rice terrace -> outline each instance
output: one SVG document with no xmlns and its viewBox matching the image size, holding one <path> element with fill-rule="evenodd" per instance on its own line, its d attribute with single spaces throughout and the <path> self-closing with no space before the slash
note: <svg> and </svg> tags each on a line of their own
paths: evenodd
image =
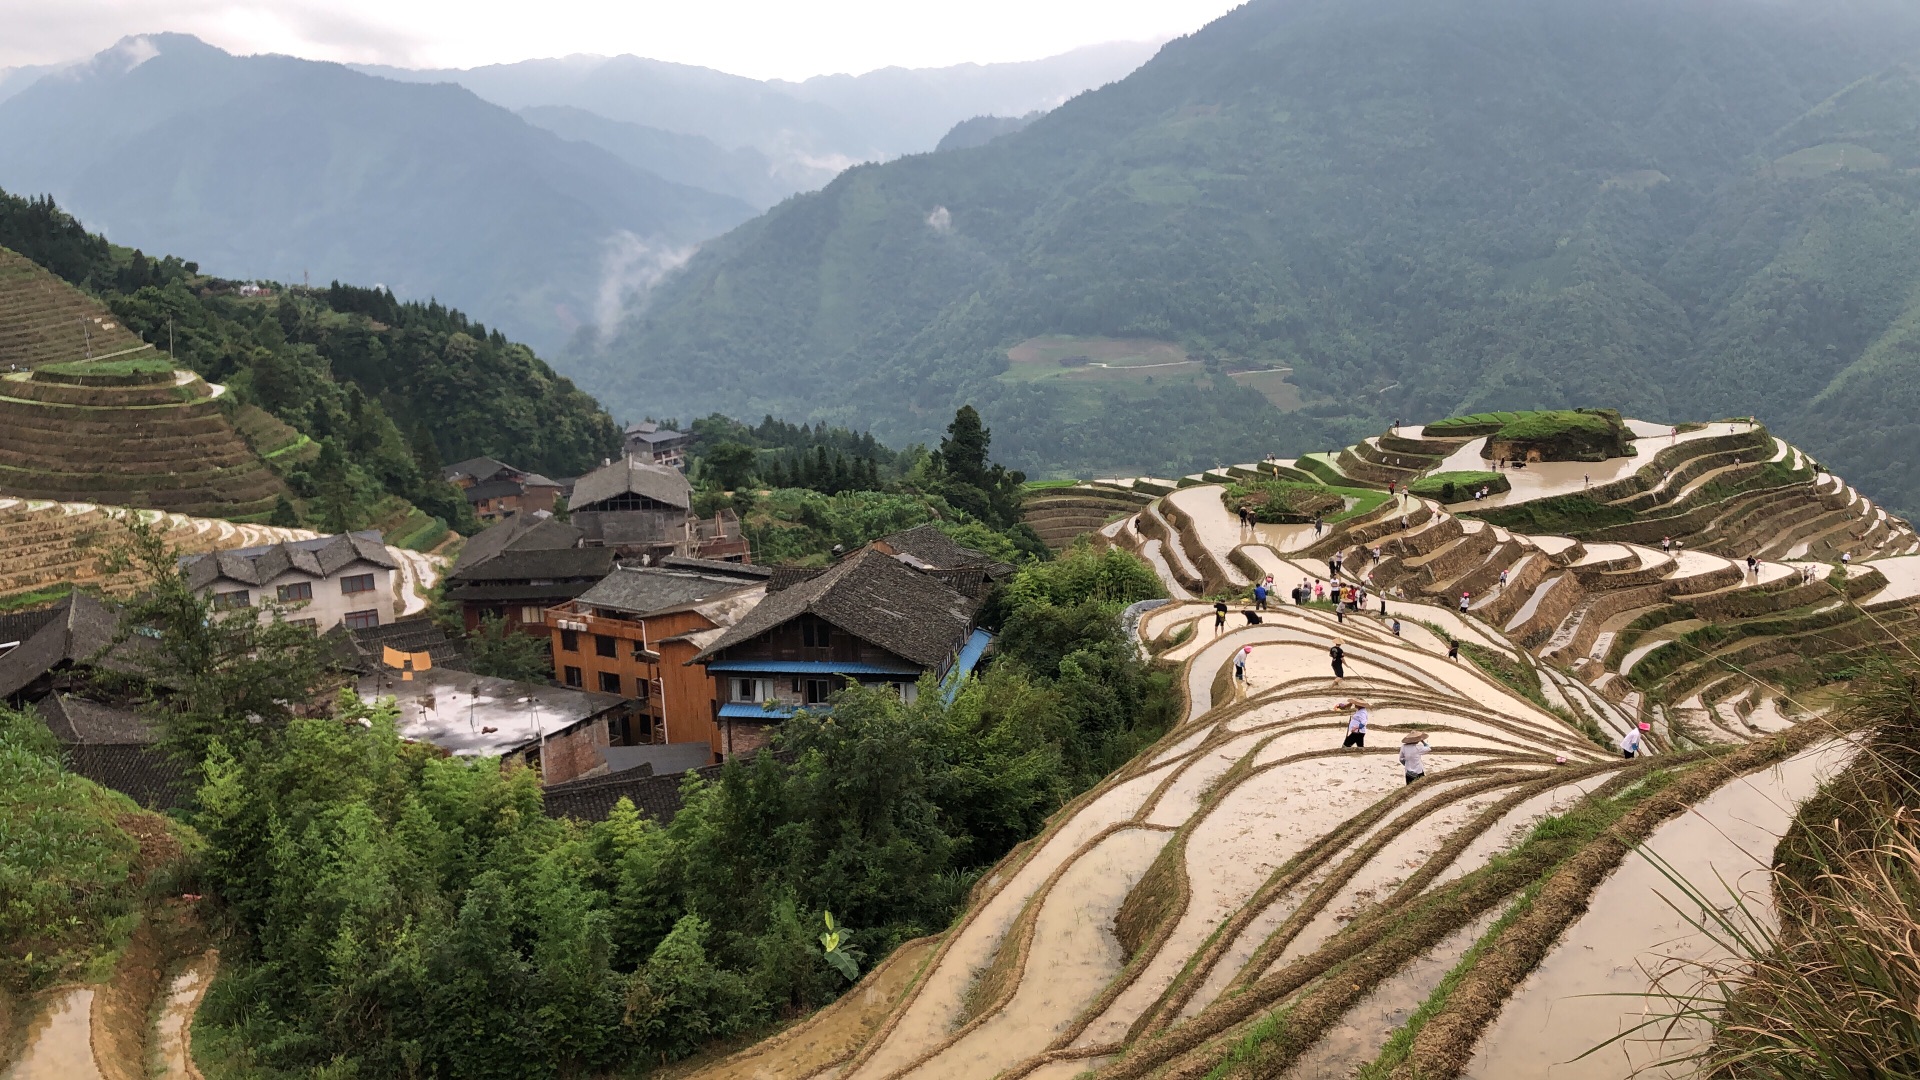
<svg viewBox="0 0 1920 1080">
<path fill-rule="evenodd" d="M 976 884 L 968 910 L 946 933 L 900 950 L 837 1004 L 766 1042 L 690 1074 L 702 1077 L 968 1078 L 1331 1077 L 1610 1078 L 1695 1075 L 1757 1048 L 1792 1049 L 1800 1030 L 1765 1002 L 1819 1000 L 1783 937 L 1776 904 L 1802 929 L 1839 916 L 1814 867 L 1865 858 L 1898 895 L 1919 869 L 1869 823 L 1904 782 L 1915 715 L 1911 673 L 1874 683 L 1878 650 L 1903 651 L 1920 617 L 1920 535 L 1749 419 L 1669 427 L 1601 413 L 1497 415 L 1394 429 L 1336 452 L 1168 479 L 1130 478 L 1048 488 L 1030 503 L 1029 520 L 1055 545 L 1079 530 L 1152 563 L 1170 598 L 1130 609 L 1141 649 L 1178 674 L 1185 714 L 1157 744 L 1066 807 Z M 1849 1061 L 1911 1061 L 1900 1024 L 1834 1052 Z M 1499 477 L 1501 484 L 1450 485 L 1447 499 L 1407 494 L 1424 474 Z M 1553 460 L 1613 430 L 1626 453 L 1600 460 Z M 1506 431 L 1533 439 L 1521 465 L 1482 456 Z M 1910 897 L 1881 906 L 1882 928 L 1911 927 Z M 1773 998 L 1748 1000 L 1745 979 L 1777 975 Z"/>
</svg>

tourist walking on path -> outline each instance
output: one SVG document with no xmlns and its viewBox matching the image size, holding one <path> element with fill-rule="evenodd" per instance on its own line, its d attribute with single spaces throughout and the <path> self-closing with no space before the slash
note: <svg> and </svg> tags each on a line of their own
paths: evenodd
<svg viewBox="0 0 1920 1080">
<path fill-rule="evenodd" d="M 1319 579 L 1315 579 L 1313 590 L 1313 598 L 1315 602 L 1322 602 L 1325 598 L 1325 583 Z"/>
<path fill-rule="evenodd" d="M 1459 600 L 1459 613 L 1464 614 L 1468 613 L 1470 602 L 1470 592 L 1463 591 Z"/>
<path fill-rule="evenodd" d="M 1342 642 L 1337 638 L 1329 651 L 1332 670 L 1336 681 L 1344 679 L 1345 654 Z"/>
<path fill-rule="evenodd" d="M 1620 742 L 1623 759 L 1635 759 L 1642 746 L 1644 733 L 1650 731 L 1650 723 L 1641 722 L 1637 727 L 1630 729 Z"/>
<path fill-rule="evenodd" d="M 1404 736 L 1400 752 L 1400 758 L 1405 774 L 1405 784 L 1410 785 L 1425 775 L 1424 757 L 1430 752 L 1426 733 L 1414 732 Z"/>
<path fill-rule="evenodd" d="M 1235 656 L 1233 667 L 1234 678 L 1239 687 L 1244 690 L 1246 675 L 1246 666 L 1252 650 L 1252 645 L 1243 647 Z"/>
<path fill-rule="evenodd" d="M 1746 559 L 1749 576 L 1757 576 L 1758 572 L 1758 560 L 1756 556 L 1750 554 Z"/>
<path fill-rule="evenodd" d="M 1342 748 L 1364 748 L 1367 729 L 1370 716 L 1366 703 L 1358 699 L 1352 699 L 1336 704 L 1335 709 L 1353 708 L 1353 712 L 1348 725 Z"/>
<path fill-rule="evenodd" d="M 1215 617 L 1214 626 L 1216 633 L 1223 632 L 1229 608 L 1224 600 L 1217 600 L 1214 605 Z"/>
</svg>

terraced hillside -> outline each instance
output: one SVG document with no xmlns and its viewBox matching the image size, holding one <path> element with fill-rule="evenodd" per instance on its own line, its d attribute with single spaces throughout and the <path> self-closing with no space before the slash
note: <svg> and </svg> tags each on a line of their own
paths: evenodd
<svg viewBox="0 0 1920 1080">
<path fill-rule="evenodd" d="M 118 368 L 136 366 L 128 360 L 54 365 L 0 376 L 0 494 L 33 499 L 97 502 L 232 519 L 265 518 L 288 488 L 235 429 L 218 398 L 224 391 L 157 358 L 158 364 L 120 375 Z"/>
<path fill-rule="evenodd" d="M 149 348 L 139 337 L 124 327 L 103 305 L 16 252 L 0 246 L 0 369 L 30 368 L 77 359 L 123 355 Z"/>
<path fill-rule="evenodd" d="M 1265 462 L 1174 482 L 1108 482 L 1157 496 L 1136 514 L 1099 528 L 1099 540 L 1142 552 L 1176 598 L 1138 619 L 1142 648 L 1179 672 L 1185 716 L 1160 742 L 1066 808 L 979 883 L 966 913 L 925 956 L 882 967 L 866 989 L 777 1040 L 695 1074 L 704 1077 L 932 1078 L 1343 1077 L 1620 1078 L 1702 1044 L 1700 1025 L 1639 1030 L 1656 975 L 1718 953 L 1690 924 L 1705 908 L 1770 907 L 1772 850 L 1803 802 L 1850 760 L 1854 745 L 1823 720 L 1825 689 L 1870 649 L 1920 639 L 1920 558 L 1913 533 L 1759 428 L 1638 429 L 1639 453 L 1621 463 L 1583 463 L 1571 482 L 1537 466 L 1519 471 L 1511 497 L 1449 505 L 1410 495 L 1350 497 L 1349 515 L 1323 524 L 1240 526 L 1221 498 L 1229 481 L 1333 472 L 1343 490 L 1366 491 L 1366 465 L 1435 474 L 1471 444 L 1400 431 L 1309 463 Z M 1632 503 L 1624 519 L 1582 531 L 1623 530 L 1646 516 L 1663 524 L 1653 543 L 1524 532 L 1488 519 L 1575 494 L 1595 505 Z M 1370 590 L 1361 612 L 1287 600 L 1294 584 L 1324 582 L 1337 555 L 1343 583 Z M 1257 626 L 1236 612 L 1216 631 L 1211 601 L 1271 576 L 1279 593 Z M 1753 519 L 1804 515 L 1771 531 L 1755 568 L 1729 557 Z M 1397 751 L 1418 734 L 1430 748 L 1425 777 L 1407 783 Z M 1371 707 L 1367 746 L 1342 748 L 1355 698 Z M 1649 853 L 1701 890 L 1692 901 L 1676 892 Z M 1624 760 L 1619 740 L 1647 724 L 1641 756 Z M 1344 677 L 1336 679 L 1328 653 L 1343 647 Z M 1232 677 L 1234 656 L 1247 656 L 1245 682 Z"/>
</svg>

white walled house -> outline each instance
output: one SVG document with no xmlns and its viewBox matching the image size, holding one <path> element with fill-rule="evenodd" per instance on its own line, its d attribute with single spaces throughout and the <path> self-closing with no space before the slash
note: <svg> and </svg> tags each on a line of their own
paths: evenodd
<svg viewBox="0 0 1920 1080">
<path fill-rule="evenodd" d="M 324 633 L 343 623 L 348 629 L 366 629 L 393 622 L 395 614 L 394 584 L 397 566 L 377 532 L 370 531 L 205 554 L 184 560 L 189 583 L 197 592 L 211 596 L 216 608 L 227 610 L 243 608 L 267 609 L 277 603 L 288 621 Z"/>
</svg>

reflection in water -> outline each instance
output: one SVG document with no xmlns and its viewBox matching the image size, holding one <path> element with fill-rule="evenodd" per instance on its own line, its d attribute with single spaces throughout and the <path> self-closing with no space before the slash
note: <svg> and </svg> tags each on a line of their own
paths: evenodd
<svg viewBox="0 0 1920 1080">
<path fill-rule="evenodd" d="M 161 1075 L 168 1078 L 186 1078 L 194 1075 L 190 1068 L 190 1022 L 205 989 L 211 981 L 217 966 L 218 953 L 211 951 L 198 958 L 187 968 L 171 980 L 156 1026 L 157 1050 L 163 1071 Z"/>
<path fill-rule="evenodd" d="M 0 1075 L 0 1080 L 101 1080 L 90 1045 L 90 1019 L 94 993 L 93 988 L 78 988 L 61 993 L 30 1026 L 26 1047 L 20 1059 Z"/>
</svg>

